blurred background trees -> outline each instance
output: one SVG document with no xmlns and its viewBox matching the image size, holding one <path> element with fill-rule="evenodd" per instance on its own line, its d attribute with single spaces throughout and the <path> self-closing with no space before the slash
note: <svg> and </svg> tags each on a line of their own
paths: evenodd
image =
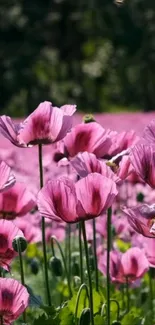
<svg viewBox="0 0 155 325">
<path fill-rule="evenodd" d="M 58 106 L 65 103 L 76 103 L 81 111 L 94 112 L 141 109 L 146 111 L 153 110 L 155 106 L 155 2 L 151 0 L 104 0 L 8 0 L 0 0 L 0 106 L 1 112 L 16 116 L 25 115 L 35 109 L 41 100 L 49 100 Z"/>
</svg>

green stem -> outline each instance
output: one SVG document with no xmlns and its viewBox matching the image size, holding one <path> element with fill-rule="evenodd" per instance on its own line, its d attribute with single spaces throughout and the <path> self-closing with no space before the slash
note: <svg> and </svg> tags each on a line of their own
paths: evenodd
<svg viewBox="0 0 155 325">
<path fill-rule="evenodd" d="M 110 280 L 110 257 L 111 241 L 111 220 L 112 210 L 113 209 L 109 208 L 107 214 L 107 325 L 110 325 L 110 289 L 111 285 Z"/>
<path fill-rule="evenodd" d="M 62 250 L 61 246 L 55 236 L 51 236 L 51 242 L 52 252 L 54 252 L 54 248 L 53 241 L 55 241 L 58 247 L 63 261 L 64 267 L 65 272 L 68 284 L 68 286 L 70 298 L 72 297 L 72 291 L 71 287 L 69 274 L 67 268 L 66 260 Z M 55 252 L 53 255 L 55 256 Z"/>
<path fill-rule="evenodd" d="M 25 285 L 24 273 L 23 262 L 21 249 L 20 240 L 17 239 L 16 243 L 17 241 L 18 252 L 19 256 L 20 268 L 21 282 L 24 287 Z M 23 315 L 23 320 L 25 324 L 26 322 L 26 313 L 24 310 Z"/>
<path fill-rule="evenodd" d="M 48 305 L 51 306 L 51 299 L 49 287 L 48 271 L 47 264 L 47 258 L 46 247 L 45 230 L 45 220 L 43 216 L 42 218 L 42 238 L 43 250 L 44 268 L 44 272 L 45 282 L 47 298 Z M 39 153 L 38 151 L 39 157 L 39 162 L 40 180 L 40 188 L 44 187 L 43 186 L 43 172 L 42 155 L 42 144 L 40 144 L 38 145 Z"/>
<path fill-rule="evenodd" d="M 126 288 L 127 302 L 127 314 L 130 310 L 130 297 L 129 288 L 129 284 L 128 277 L 126 277 Z"/>
<path fill-rule="evenodd" d="M 118 301 L 114 299 L 110 299 L 110 303 L 113 302 L 116 304 L 117 308 L 117 321 L 119 321 L 120 310 L 120 306 Z"/>
<path fill-rule="evenodd" d="M 77 315 L 78 313 L 79 302 L 82 290 L 85 289 L 88 300 L 89 302 L 89 293 L 87 285 L 84 283 L 80 286 L 80 287 L 78 292 L 76 301 L 75 314 L 75 325 L 79 324 L 78 323 Z"/>
<path fill-rule="evenodd" d="M 153 294 L 153 286 L 151 272 L 149 269 L 149 296 L 150 300 L 149 298 L 150 302 L 150 306 L 149 307 L 151 311 L 151 318 L 153 324 L 154 318 L 153 303 L 153 297 L 154 299 Z"/>
<path fill-rule="evenodd" d="M 89 257 L 87 241 L 85 225 L 85 222 L 83 221 L 81 221 L 83 236 L 85 250 L 86 262 L 88 275 L 89 287 L 89 294 L 90 298 L 89 303 L 90 301 L 91 318 L 91 325 L 94 325 L 93 307 L 93 292 L 92 288 L 91 273 L 90 268 Z"/>
<path fill-rule="evenodd" d="M 82 230 L 81 222 L 79 222 L 79 244 L 80 258 L 80 272 L 81 284 L 82 284 L 84 280 L 83 273 L 83 261 L 82 246 L 82 240 L 81 236 Z"/>
<path fill-rule="evenodd" d="M 69 279 L 71 275 L 71 225 L 70 224 L 66 225 L 68 226 L 68 267 Z"/>
<path fill-rule="evenodd" d="M 94 256 L 95 272 L 95 279 L 96 291 L 100 290 L 99 289 L 99 285 L 98 272 L 98 266 L 97 257 L 97 253 L 96 238 L 96 223 L 94 218 L 93 220 L 93 244 Z"/>
<path fill-rule="evenodd" d="M 125 298 L 125 289 L 124 284 L 121 285 L 122 299 L 122 307 L 124 311 L 126 307 Z"/>
</svg>

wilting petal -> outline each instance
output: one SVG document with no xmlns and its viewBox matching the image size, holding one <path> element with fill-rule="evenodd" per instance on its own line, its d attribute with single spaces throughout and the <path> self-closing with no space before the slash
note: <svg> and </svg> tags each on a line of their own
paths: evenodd
<svg viewBox="0 0 155 325">
<path fill-rule="evenodd" d="M 130 155 L 130 159 L 131 163 L 133 166 L 135 171 L 141 178 L 144 181 L 152 187 L 154 188 L 155 186 L 155 172 L 154 174 L 155 166 L 155 148 L 148 145 L 140 144 L 138 144 L 131 150 Z"/>
<path fill-rule="evenodd" d="M 99 160 L 98 160 L 94 154 L 86 152 L 82 152 L 84 153 L 80 153 L 70 161 L 71 164 L 76 171 L 81 177 L 85 177 L 90 173 L 95 173 L 93 172 L 100 173 L 101 173 L 101 164 Z"/>
<path fill-rule="evenodd" d="M 143 137 L 148 143 L 149 144 L 155 144 L 155 120 L 152 120 L 145 128 L 143 133 Z"/>
<path fill-rule="evenodd" d="M 94 154 L 86 152 L 82 152 L 84 153 L 80 153 L 70 161 L 71 164 L 76 171 L 81 177 L 85 177 L 90 173 L 95 173 L 95 172 L 104 176 L 112 179 L 116 182 L 120 182 L 120 180 L 117 176 L 105 162 L 105 161 L 97 159 L 97 158 Z"/>
<path fill-rule="evenodd" d="M 132 228 L 137 232 L 147 237 L 155 237 L 155 233 L 151 233 L 152 226 L 154 222 L 155 210 L 155 205 L 152 205 L 150 206 L 146 204 L 143 204 L 143 205 L 136 207 L 129 208 L 125 207 L 122 208 L 122 210 L 128 217 L 128 221 Z"/>
<path fill-rule="evenodd" d="M 119 154 L 120 152 L 125 150 L 131 147 L 136 144 L 137 140 L 138 142 L 138 137 L 136 135 L 135 131 L 131 130 L 132 131 L 122 131 L 124 132 L 114 134 L 114 136 L 112 138 L 112 144 L 109 151 L 109 155 L 112 156 Z"/>
<path fill-rule="evenodd" d="M 0 164 L 0 192 L 2 192 L 8 189 L 14 185 L 16 181 L 15 177 L 12 175 L 11 174 L 11 169 L 6 163 L 2 161 Z"/>
<path fill-rule="evenodd" d="M 19 147 L 23 147 L 23 145 L 19 143 L 18 139 L 17 138 L 19 131 L 21 127 L 21 123 L 15 124 L 13 122 L 9 116 L 8 116 L 2 115 L 4 116 L 0 116 L 0 133 L 11 142 L 15 145 Z"/>
</svg>

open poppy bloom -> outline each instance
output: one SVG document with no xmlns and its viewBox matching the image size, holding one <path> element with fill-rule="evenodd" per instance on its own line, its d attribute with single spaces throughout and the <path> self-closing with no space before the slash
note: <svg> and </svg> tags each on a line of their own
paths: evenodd
<svg viewBox="0 0 155 325">
<path fill-rule="evenodd" d="M 79 152 L 83 152 L 86 151 L 92 153 L 94 153 L 98 158 L 102 157 L 107 154 L 109 149 L 111 145 L 111 138 L 114 132 L 109 130 L 105 130 L 101 125 L 96 122 L 92 122 L 87 124 L 82 123 L 75 126 L 71 131 L 64 139 L 65 155 L 66 153 L 67 157 L 72 157 L 76 156 Z"/>
<path fill-rule="evenodd" d="M 36 205 L 34 198 L 31 192 L 28 191 L 26 187 L 23 183 L 16 183 L 13 187 L 2 193 L 0 193 L 0 219 L 14 219 L 19 216 L 23 216 L 24 215 L 34 208 Z"/>
<path fill-rule="evenodd" d="M 154 174 L 155 166 L 155 147 L 153 146 L 148 145 L 144 144 L 137 144 L 137 145 L 133 147 L 130 153 L 130 159 L 131 163 L 133 166 L 135 171 L 141 179 L 151 186 L 153 188 L 155 188 L 155 172 Z"/>
<path fill-rule="evenodd" d="M 147 237 L 155 237 L 155 204 L 151 205 L 144 204 L 139 206 L 127 208 L 128 207 L 123 207 L 122 210 L 127 216 L 128 217 L 128 221 L 132 228 L 137 232 Z"/>
<path fill-rule="evenodd" d="M 29 294 L 26 288 L 18 282 L 18 281 L 11 278 L 0 278 L 0 319 L 2 319 L 4 325 L 11 325 L 24 311 L 28 306 L 29 300 Z"/>
<path fill-rule="evenodd" d="M 12 260 L 17 254 L 12 247 L 12 243 L 13 239 L 17 236 L 24 237 L 24 236 L 22 232 L 13 222 L 6 220 L 0 220 L 0 266 L 6 269 L 7 270 L 9 270 L 9 266 Z"/>
<path fill-rule="evenodd" d="M 135 247 L 133 247 L 129 249 L 124 253 L 120 253 L 119 251 L 111 251 L 110 256 L 110 273 L 111 279 L 113 282 L 120 283 L 126 283 L 127 281 L 130 283 L 142 277 L 148 271 L 149 267 L 149 263 L 147 259 L 143 250 L 139 248 Z M 100 271 L 106 274 L 106 252 L 103 257 L 103 255 L 99 256 L 99 267 Z"/>
<path fill-rule="evenodd" d="M 10 117 L 6 116 L 0 116 L 0 132 L 15 145 L 20 147 L 24 147 L 36 145 L 40 143 L 45 145 L 46 144 L 50 144 L 60 140 L 66 136 L 67 132 L 71 130 L 72 124 L 72 116 L 76 109 L 76 105 L 65 105 L 60 108 L 56 107 L 53 107 L 51 102 L 46 101 L 39 104 L 39 105 L 33 113 L 29 115 L 25 121 L 16 125 L 13 122 Z"/>
<path fill-rule="evenodd" d="M 77 222 L 81 220 L 86 220 L 94 218 L 98 216 L 107 210 L 112 204 L 118 192 L 114 181 L 97 173 L 91 173 L 86 177 L 80 180 L 75 184 L 70 179 L 64 178 L 56 180 L 49 181 L 40 191 L 38 195 L 38 207 L 39 211 L 42 216 L 50 218 L 58 222 L 64 221 L 68 223 L 72 223 Z"/>
<path fill-rule="evenodd" d="M 11 172 L 11 168 L 3 161 L 1 162 L 0 163 L 0 192 L 2 192 L 8 189 L 14 185 L 16 181 L 15 177 L 13 176 Z"/>
<path fill-rule="evenodd" d="M 155 146 L 155 120 L 152 120 L 145 128 L 143 134 L 144 141 L 145 139 L 148 143 L 149 144 L 153 145 L 154 144 Z"/>
<path fill-rule="evenodd" d="M 119 177 L 113 172 L 111 168 L 107 165 L 105 161 L 97 159 L 97 158 L 93 153 L 83 152 L 84 153 L 80 153 L 70 161 L 70 162 L 72 166 L 76 171 L 79 175 L 81 177 L 86 177 L 89 173 L 93 173 L 95 172 L 100 174 L 108 178 L 114 179 L 113 180 L 117 183 L 121 182 L 120 181 Z"/>
</svg>

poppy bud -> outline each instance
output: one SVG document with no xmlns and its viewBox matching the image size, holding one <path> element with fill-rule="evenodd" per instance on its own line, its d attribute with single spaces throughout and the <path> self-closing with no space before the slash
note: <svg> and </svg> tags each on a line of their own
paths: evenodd
<svg viewBox="0 0 155 325">
<path fill-rule="evenodd" d="M 74 260 L 72 264 L 72 275 L 75 276 L 79 276 L 80 273 L 79 266 L 78 262 L 74 259 Z"/>
<path fill-rule="evenodd" d="M 90 323 L 90 308 L 84 308 L 82 312 L 79 320 L 79 324 L 77 325 L 87 325 L 85 324 L 89 325 Z"/>
<path fill-rule="evenodd" d="M 80 277 L 76 276 L 73 277 L 73 282 L 74 288 L 79 288 L 81 284 L 81 280 Z"/>
<path fill-rule="evenodd" d="M 83 118 L 84 123 L 88 123 L 95 122 L 94 116 L 91 114 L 86 114 Z"/>
<path fill-rule="evenodd" d="M 52 271 L 53 275 L 57 276 L 59 276 L 57 277 L 62 276 L 63 272 L 62 264 L 60 259 L 54 256 L 50 258 L 49 264 L 50 268 Z"/>
<path fill-rule="evenodd" d="M 39 270 L 39 262 L 37 258 L 33 258 L 30 263 L 31 272 L 36 275 L 38 274 Z"/>
<path fill-rule="evenodd" d="M 12 245 L 13 249 L 17 252 L 19 252 L 20 249 L 20 252 L 24 252 L 26 250 L 27 246 L 27 242 L 25 238 L 25 237 L 16 236 L 13 240 Z"/>
<path fill-rule="evenodd" d="M 141 192 L 140 191 L 137 195 L 136 200 L 137 198 L 137 202 L 143 202 L 144 200 L 144 194 Z"/>
<path fill-rule="evenodd" d="M 112 323 L 112 325 L 121 325 L 121 322 L 116 320 L 115 319 Z"/>
</svg>

